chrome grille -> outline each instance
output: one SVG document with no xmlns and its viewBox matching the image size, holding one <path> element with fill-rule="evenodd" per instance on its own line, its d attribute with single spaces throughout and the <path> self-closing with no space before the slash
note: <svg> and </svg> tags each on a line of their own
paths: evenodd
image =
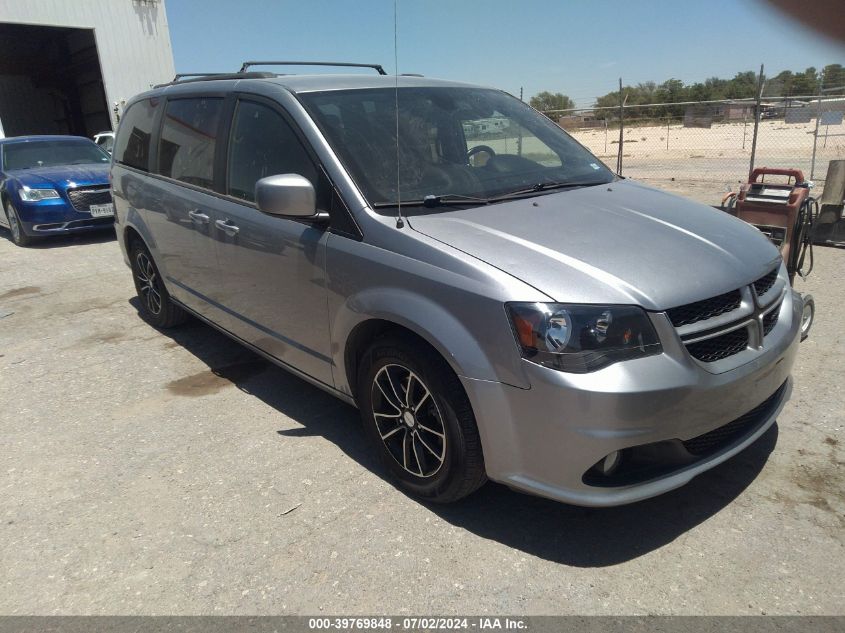
<svg viewBox="0 0 845 633">
<path fill-rule="evenodd" d="M 67 192 L 68 197 L 73 207 L 78 211 L 88 211 L 91 205 L 98 204 L 109 204 L 112 200 L 110 188 L 99 185 L 90 187 L 81 187 L 73 189 L 69 189 Z"/>
<path fill-rule="evenodd" d="M 753 285 L 758 297 L 761 297 L 769 291 L 776 281 L 778 272 L 778 267 L 769 272 L 769 273 L 755 281 Z"/>
<path fill-rule="evenodd" d="M 741 294 L 738 289 L 724 294 L 667 310 L 668 315 L 675 328 L 718 316 L 739 308 L 741 301 Z"/>
<path fill-rule="evenodd" d="M 749 339 L 747 327 L 743 327 L 718 336 L 687 344 L 687 350 L 694 358 L 707 363 L 714 362 L 741 352 L 748 347 Z"/>
</svg>

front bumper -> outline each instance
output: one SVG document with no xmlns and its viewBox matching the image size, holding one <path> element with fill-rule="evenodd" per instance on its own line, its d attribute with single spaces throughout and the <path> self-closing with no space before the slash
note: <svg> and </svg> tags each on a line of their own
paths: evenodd
<svg viewBox="0 0 845 633">
<path fill-rule="evenodd" d="M 785 294 L 777 324 L 766 338 L 766 349 L 752 360 L 729 371 L 714 373 L 706 370 L 679 346 L 665 345 L 661 355 L 616 364 L 589 374 L 567 374 L 524 361 L 531 389 L 521 389 L 500 383 L 461 378 L 475 412 L 482 440 L 488 477 L 516 489 L 574 504 L 589 506 L 613 506 L 645 499 L 684 485 L 697 475 L 732 457 L 759 438 L 773 423 L 791 394 L 791 371 L 798 348 L 802 303 L 799 295 L 790 289 Z M 757 416 L 728 440 L 708 453 L 652 470 L 654 477 L 599 481 L 591 467 L 614 451 L 649 453 L 632 447 L 682 445 L 683 441 L 698 438 L 746 415 L 768 400 Z M 651 454 L 661 456 L 667 453 L 658 451 Z"/>
<path fill-rule="evenodd" d="M 64 198 L 33 202 L 17 201 L 14 206 L 18 212 L 23 230 L 26 234 L 31 236 L 65 234 L 105 229 L 114 226 L 114 217 L 92 217 L 88 211 L 81 211 L 76 209 Z"/>
</svg>

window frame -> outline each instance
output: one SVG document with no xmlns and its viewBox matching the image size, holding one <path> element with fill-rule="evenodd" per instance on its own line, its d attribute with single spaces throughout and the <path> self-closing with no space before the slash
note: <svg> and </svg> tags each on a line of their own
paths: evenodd
<svg viewBox="0 0 845 633">
<path fill-rule="evenodd" d="M 219 90 L 190 90 L 171 95 L 164 93 L 154 94 L 143 99 L 158 99 L 152 127 L 149 154 L 150 169 L 146 171 L 115 161 L 121 168 L 227 201 L 253 208 L 260 212 L 255 203 L 226 194 L 228 178 L 228 148 L 237 104 L 240 99 L 251 101 L 268 107 L 281 115 L 291 128 L 315 166 L 320 179 L 328 189 L 329 209 L 321 209 L 329 214 L 328 232 L 359 241 L 363 241 L 363 234 L 348 205 L 320 160 L 319 156 L 294 118 L 279 102 L 263 95 L 245 91 Z M 189 98 L 220 98 L 224 101 L 219 123 L 214 162 L 214 188 L 209 189 L 164 176 L 159 171 L 159 147 L 166 105 L 169 101 Z M 281 220 L 287 220 L 315 226 L 315 220 L 307 218 L 285 218 L 274 216 Z"/>
<path fill-rule="evenodd" d="M 155 167 L 147 173 L 165 181 L 177 184 L 201 192 L 220 195 L 221 191 L 220 187 L 219 158 L 223 136 L 227 131 L 226 122 L 228 93 L 220 91 L 192 91 L 175 95 L 164 95 L 162 99 L 163 103 L 160 107 L 153 136 L 154 144 L 151 150 L 150 162 Z M 160 169 L 160 145 L 167 105 L 172 101 L 187 100 L 190 99 L 220 99 L 221 107 L 215 141 L 215 151 L 212 163 L 212 188 L 204 187 L 163 175 Z"/>
<path fill-rule="evenodd" d="M 284 107 L 272 99 L 257 94 L 244 92 L 234 92 L 226 114 L 228 128 L 226 132 L 224 143 L 225 147 L 221 157 L 223 165 L 224 175 L 220 194 L 227 199 L 258 210 L 257 203 L 228 194 L 229 180 L 229 149 L 233 132 L 235 128 L 235 116 L 238 110 L 239 103 L 243 101 L 266 107 L 280 116 L 289 127 L 301 145 L 312 164 L 320 182 L 315 187 L 316 199 L 320 200 L 320 193 L 316 189 L 321 186 L 328 188 L 328 192 L 323 192 L 324 197 L 334 192 L 334 185 L 323 166 L 318 156 L 300 128 Z M 321 211 L 331 213 L 331 209 L 318 209 Z"/>
<path fill-rule="evenodd" d="M 131 102 L 125 109 L 121 118 L 121 123 L 115 133 L 113 150 L 111 154 L 114 163 L 126 169 L 132 170 L 139 173 L 154 175 L 154 171 L 153 166 L 157 164 L 158 131 L 163 110 L 163 104 L 165 100 L 162 95 L 151 95 Z M 132 108 L 144 101 L 149 101 L 154 109 L 150 133 L 150 137 L 148 151 L 147 169 L 140 168 L 126 163 L 116 157 L 114 150 L 117 146 L 118 135 L 121 133 L 126 116 Z M 153 104 L 154 100 L 158 102 Z"/>
</svg>

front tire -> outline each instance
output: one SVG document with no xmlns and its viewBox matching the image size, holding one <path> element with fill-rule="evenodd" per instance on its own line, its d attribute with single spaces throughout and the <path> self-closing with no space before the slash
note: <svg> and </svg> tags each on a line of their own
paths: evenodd
<svg viewBox="0 0 845 633">
<path fill-rule="evenodd" d="M 481 443 L 470 403 L 456 375 L 440 356 L 426 346 L 397 337 L 389 337 L 377 341 L 367 350 L 360 365 L 357 389 L 358 401 L 367 434 L 397 486 L 408 493 L 426 500 L 441 503 L 453 502 L 470 494 L 484 484 L 486 479 Z"/>
<path fill-rule="evenodd" d="M 135 239 L 130 250 L 130 259 L 134 283 L 140 303 L 139 313 L 143 319 L 155 327 L 164 329 L 180 325 L 186 321 L 188 317 L 187 313 L 172 301 L 149 251 L 141 241 Z"/>
<path fill-rule="evenodd" d="M 10 200 L 6 200 L 5 205 L 5 211 L 13 243 L 21 247 L 28 247 L 35 241 L 34 238 L 25 233 L 18 214 Z"/>
</svg>

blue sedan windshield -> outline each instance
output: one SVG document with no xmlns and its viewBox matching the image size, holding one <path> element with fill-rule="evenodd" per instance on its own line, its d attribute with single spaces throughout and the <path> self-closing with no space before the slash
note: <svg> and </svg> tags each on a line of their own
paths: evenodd
<svg viewBox="0 0 845 633">
<path fill-rule="evenodd" d="M 85 140 L 46 140 L 5 144 L 3 148 L 3 166 L 6 171 L 44 167 L 50 167 L 67 165 L 96 164 L 108 163 L 111 159 L 108 154 L 93 143 Z"/>
</svg>

